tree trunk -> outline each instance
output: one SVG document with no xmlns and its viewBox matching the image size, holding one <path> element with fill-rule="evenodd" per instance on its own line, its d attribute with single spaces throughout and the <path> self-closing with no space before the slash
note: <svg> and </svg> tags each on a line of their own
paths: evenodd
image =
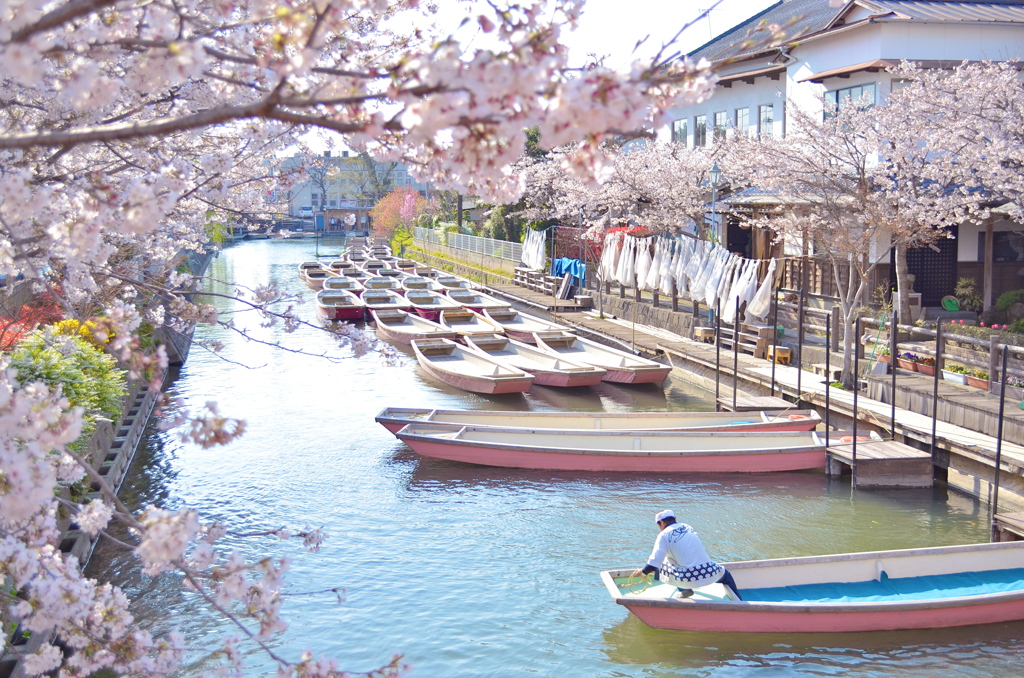
<svg viewBox="0 0 1024 678">
<path fill-rule="evenodd" d="M 897 297 L 894 304 L 894 307 L 900 318 L 905 319 L 904 322 L 911 324 L 913 320 L 910 310 L 909 292 L 911 291 L 909 286 L 907 260 L 907 247 L 905 243 L 897 242 L 894 247 L 894 257 L 896 273 L 897 289 Z"/>
</svg>

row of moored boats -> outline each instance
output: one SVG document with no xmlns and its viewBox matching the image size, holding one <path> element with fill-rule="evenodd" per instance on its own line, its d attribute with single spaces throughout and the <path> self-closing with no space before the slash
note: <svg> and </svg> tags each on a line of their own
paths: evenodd
<svg viewBox="0 0 1024 678">
<path fill-rule="evenodd" d="M 387 342 L 411 345 L 422 368 L 432 377 L 463 390 L 489 394 L 524 392 L 534 384 L 555 387 L 591 386 L 601 381 L 621 383 L 661 383 L 672 367 L 574 335 L 568 328 L 519 311 L 508 304 L 471 287 L 469 282 L 391 255 L 389 251 L 373 251 L 360 248 L 347 250 L 344 256 L 323 266 L 318 262 L 306 262 L 299 265 L 299 274 L 310 288 L 317 290 L 317 306 L 322 317 L 331 320 L 372 320 L 379 337 Z"/>
</svg>

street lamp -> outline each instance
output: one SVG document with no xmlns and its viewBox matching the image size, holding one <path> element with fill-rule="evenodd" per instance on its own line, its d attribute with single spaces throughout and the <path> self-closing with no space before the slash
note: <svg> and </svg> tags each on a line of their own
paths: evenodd
<svg viewBox="0 0 1024 678">
<path fill-rule="evenodd" d="M 716 216 L 717 188 L 721 175 L 721 171 L 717 164 L 716 160 L 709 172 L 709 178 L 712 188 L 712 228 L 717 237 L 718 242 L 721 243 L 721 235 L 718 231 Z"/>
</svg>

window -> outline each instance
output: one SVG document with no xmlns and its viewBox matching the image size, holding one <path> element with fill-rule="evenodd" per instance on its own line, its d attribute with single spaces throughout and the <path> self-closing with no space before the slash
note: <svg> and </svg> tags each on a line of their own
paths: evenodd
<svg viewBox="0 0 1024 678">
<path fill-rule="evenodd" d="M 750 126 L 749 113 L 749 108 L 739 108 L 735 110 L 735 127 L 738 133 L 743 134 L 747 134 Z"/>
<path fill-rule="evenodd" d="M 313 206 L 317 206 L 319 205 L 320 195 L 315 193 L 311 193 L 311 199 Z"/>
<path fill-rule="evenodd" d="M 695 116 L 694 137 L 694 147 L 702 147 L 707 145 L 707 123 L 705 115 Z"/>
<path fill-rule="evenodd" d="M 868 107 L 872 106 L 876 103 L 875 99 L 876 89 L 875 85 L 872 83 L 864 85 L 830 91 L 825 93 L 825 100 L 827 109 L 825 114 L 827 118 L 838 109 L 855 102 L 857 106 Z"/>
<path fill-rule="evenodd" d="M 772 136 L 774 124 L 774 104 L 759 105 L 758 134 L 762 136 Z"/>
<path fill-rule="evenodd" d="M 688 140 L 687 137 L 687 120 L 682 119 L 671 122 L 671 141 L 679 143 L 686 144 Z"/>
<path fill-rule="evenodd" d="M 335 207 L 336 205 L 336 199 L 330 199 L 330 205 L 331 207 Z"/>
<path fill-rule="evenodd" d="M 721 111 L 719 112 L 715 112 L 713 117 L 714 123 L 713 132 L 713 136 L 716 141 L 719 140 L 724 139 L 728 124 L 727 119 L 727 111 Z"/>
</svg>

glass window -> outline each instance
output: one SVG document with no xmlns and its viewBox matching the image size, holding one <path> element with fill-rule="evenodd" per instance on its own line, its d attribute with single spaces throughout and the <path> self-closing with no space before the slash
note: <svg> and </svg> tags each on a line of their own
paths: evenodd
<svg viewBox="0 0 1024 678">
<path fill-rule="evenodd" d="M 727 119 L 727 111 L 721 111 L 719 112 L 715 112 L 713 117 L 714 123 L 713 134 L 716 141 L 724 138 L 728 124 Z"/>
<path fill-rule="evenodd" d="M 671 127 L 671 140 L 674 142 L 685 144 L 687 143 L 687 119 L 681 119 L 672 122 Z"/>
<path fill-rule="evenodd" d="M 774 104 L 759 105 L 758 134 L 762 136 L 772 136 L 774 124 Z"/>
<path fill-rule="evenodd" d="M 739 108 L 735 110 L 735 127 L 739 134 L 747 134 L 750 126 L 749 115 L 749 108 Z"/>
<path fill-rule="evenodd" d="M 705 115 L 700 115 L 695 117 L 694 136 L 694 147 L 702 147 L 707 145 L 707 121 Z"/>
<path fill-rule="evenodd" d="M 826 111 L 826 118 L 833 114 L 836 110 L 852 103 L 862 107 L 870 107 L 876 103 L 876 88 L 874 83 L 862 85 L 825 92 Z"/>
</svg>

